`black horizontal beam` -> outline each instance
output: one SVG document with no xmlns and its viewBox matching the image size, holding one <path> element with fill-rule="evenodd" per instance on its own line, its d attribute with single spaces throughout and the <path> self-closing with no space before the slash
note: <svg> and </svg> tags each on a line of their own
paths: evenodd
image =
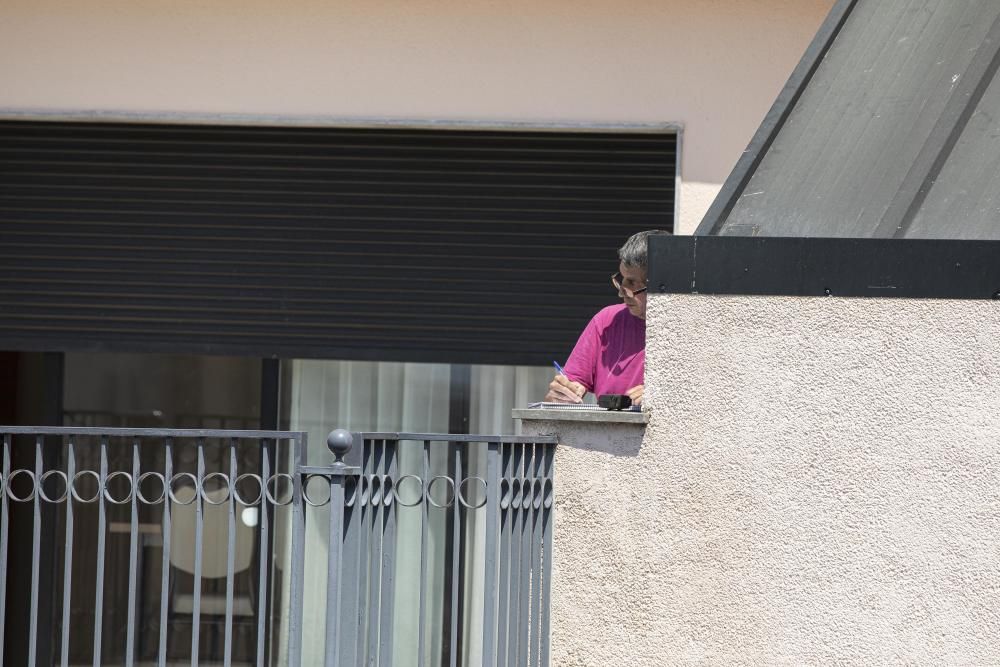
<svg viewBox="0 0 1000 667">
<path fill-rule="evenodd" d="M 969 240 L 808 238 L 711 236 L 654 236 L 649 239 L 649 279 L 652 292 L 676 293 L 748 295 L 978 299 L 1000 299 L 1000 241 Z"/>
<path fill-rule="evenodd" d="M 482 345 L 468 348 L 452 343 L 429 347 L 419 340 L 409 344 L 366 346 L 343 340 L 332 342 L 307 342 L 257 340 L 241 343 L 228 340 L 208 340 L 192 337 L 182 338 L 165 336 L 161 340 L 122 335 L 108 335 L 104 332 L 87 336 L 76 334 L 72 336 L 57 332 L 49 336 L 37 335 L 26 337 L 3 335 L 0 342 L 8 350 L 39 352 L 143 353 L 249 357 L 275 359 L 329 359 L 359 361 L 403 362 L 544 366 L 551 367 L 552 359 L 564 344 L 548 341 L 524 343 L 521 349 L 512 350 L 501 341 L 489 341 Z M 521 343 L 526 340 L 522 331 Z M 529 331 L 527 339 L 533 338 Z M 362 343 L 367 339 L 359 337 Z"/>
</svg>

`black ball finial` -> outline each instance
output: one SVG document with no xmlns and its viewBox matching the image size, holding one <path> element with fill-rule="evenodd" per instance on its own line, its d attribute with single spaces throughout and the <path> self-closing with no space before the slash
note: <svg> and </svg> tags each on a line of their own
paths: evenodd
<svg viewBox="0 0 1000 667">
<path fill-rule="evenodd" d="M 338 462 L 350 451 L 353 445 L 353 438 L 351 433 L 344 429 L 337 429 L 330 432 L 327 438 L 328 447 L 335 457 Z"/>
</svg>

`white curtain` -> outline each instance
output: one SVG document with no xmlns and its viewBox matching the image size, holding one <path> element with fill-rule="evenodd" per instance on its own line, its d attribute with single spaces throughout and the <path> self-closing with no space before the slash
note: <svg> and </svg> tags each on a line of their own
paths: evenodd
<svg viewBox="0 0 1000 667">
<path fill-rule="evenodd" d="M 530 403 L 542 400 L 555 373 L 553 367 L 477 365 L 472 367 L 471 385 L 472 389 L 471 402 L 470 431 L 474 433 L 493 434 L 520 434 L 520 422 L 511 419 L 511 409 L 526 406 Z"/>
<path fill-rule="evenodd" d="M 326 447 L 326 435 L 335 428 L 362 431 L 448 432 L 450 368 L 447 364 L 294 360 L 291 369 L 290 429 L 307 431 L 309 440 L 307 456 L 310 464 L 322 464 L 333 460 Z M 304 577 L 307 582 L 303 602 L 303 664 L 322 664 L 326 614 L 326 567 L 328 547 L 328 524 L 324 510 L 308 509 L 310 528 L 306 533 Z M 416 614 L 403 614 L 398 610 L 415 608 L 419 592 L 419 561 L 414 568 L 414 559 L 398 558 L 396 576 L 396 617 L 394 645 L 402 647 L 416 645 Z M 414 541 L 419 549 L 420 522 L 400 520 L 398 532 L 397 554 L 412 553 Z M 421 464 L 419 447 L 400 447 L 398 463 L 401 474 L 418 472 Z M 430 664 L 440 663 L 440 623 L 428 624 L 427 642 Z M 430 539 L 429 555 L 432 564 L 442 562 L 443 540 Z M 441 587 L 441 568 L 431 568 L 428 590 Z M 443 534 L 444 522 L 432 520 L 428 527 L 432 535 Z M 291 557 L 287 534 L 282 542 L 285 563 Z M 394 664 L 405 665 L 406 652 L 395 651 Z M 283 577 L 284 587 L 281 597 L 285 608 L 288 600 L 288 577 Z M 434 618 L 436 609 L 428 608 L 428 618 Z M 288 646 L 279 646 L 283 660 Z M 287 642 L 287 633 L 281 632 L 281 642 Z M 287 607 L 280 614 L 287 620 Z"/>
<path fill-rule="evenodd" d="M 471 368 L 470 432 L 485 435 L 508 434 L 521 434 L 520 422 L 511 419 L 511 410 L 516 407 L 525 407 L 532 401 L 541 401 L 555 372 L 549 367 L 478 365 Z M 469 667 L 483 664 L 482 655 L 485 561 L 486 519 L 484 510 L 468 513 L 469 521 L 464 539 L 464 569 L 469 586 L 465 590 L 463 606 L 463 626 L 466 630 L 461 663 Z M 470 449 L 469 475 L 486 479 L 486 445 L 477 445 Z"/>
</svg>

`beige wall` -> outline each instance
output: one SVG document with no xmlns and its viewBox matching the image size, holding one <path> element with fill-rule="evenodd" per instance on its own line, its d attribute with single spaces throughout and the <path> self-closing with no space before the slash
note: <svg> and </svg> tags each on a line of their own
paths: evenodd
<svg viewBox="0 0 1000 667">
<path fill-rule="evenodd" d="M 0 4 L 0 112 L 35 111 L 306 117 L 334 123 L 348 119 L 422 120 L 546 123 L 679 123 L 684 125 L 680 230 L 690 232 L 699 221 L 834 0 L 640 0 L 629 3 L 593 0 L 466 0 L 346 2 L 342 1 L 196 0 L 3 0 Z"/>
<path fill-rule="evenodd" d="M 989 301 L 729 297 L 652 294 L 649 303 L 646 387 L 651 420 L 642 438 L 630 427 L 596 429 L 562 428 L 556 472 L 558 482 L 553 592 L 553 652 L 555 665 L 777 664 L 1000 663 L 1000 354 L 1000 303 Z"/>
</svg>

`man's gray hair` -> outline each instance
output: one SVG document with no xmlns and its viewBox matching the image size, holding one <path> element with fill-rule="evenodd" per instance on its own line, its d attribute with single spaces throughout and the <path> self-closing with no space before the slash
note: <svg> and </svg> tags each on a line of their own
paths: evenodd
<svg viewBox="0 0 1000 667">
<path fill-rule="evenodd" d="M 637 233 L 631 236 L 618 251 L 618 255 L 622 264 L 628 267 L 647 268 L 647 238 L 652 235 L 670 235 L 670 232 L 663 230 L 645 230 Z"/>
</svg>

